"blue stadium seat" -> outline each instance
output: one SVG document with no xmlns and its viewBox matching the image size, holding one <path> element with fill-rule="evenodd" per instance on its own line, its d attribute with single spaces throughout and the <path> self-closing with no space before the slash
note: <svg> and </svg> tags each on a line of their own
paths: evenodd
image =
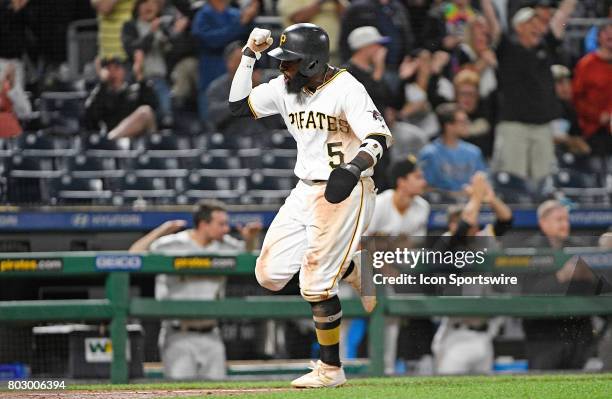
<svg viewBox="0 0 612 399">
<path fill-rule="evenodd" d="M 273 204 L 282 203 L 289 194 L 295 185 L 297 178 L 290 176 L 274 174 L 262 171 L 254 171 L 247 180 L 247 195 L 254 203 Z"/>
<path fill-rule="evenodd" d="M 297 154 L 296 150 L 273 150 L 267 151 L 262 155 L 261 165 L 264 170 L 270 170 L 283 171 L 287 172 L 291 175 L 295 166 Z"/>
<path fill-rule="evenodd" d="M 236 150 L 244 148 L 251 148 L 253 145 L 250 136 L 240 136 L 237 134 L 224 134 L 217 132 L 207 135 L 207 150 Z"/>
<path fill-rule="evenodd" d="M 52 203 L 63 205 L 104 205 L 109 203 L 112 197 L 112 191 L 105 189 L 102 179 L 96 178 L 74 177 L 69 175 L 65 175 L 60 178 L 53 181 L 52 190 Z"/>
<path fill-rule="evenodd" d="M 154 157 L 150 157 L 148 153 L 142 154 L 128 163 L 135 174 L 140 177 L 182 177 L 187 175 L 187 170 L 180 167 L 179 159 L 171 157 L 164 158 Z"/>
<path fill-rule="evenodd" d="M 243 168 L 254 169 L 260 169 L 262 166 L 262 158 L 265 151 L 259 148 L 252 148 L 250 149 L 243 149 L 238 151 L 238 156 L 240 159 L 240 163 Z"/>
<path fill-rule="evenodd" d="M 496 172 L 492 177 L 492 182 L 495 193 L 505 202 L 509 204 L 533 204 L 535 200 L 526 180 L 507 172 Z"/>
<path fill-rule="evenodd" d="M 201 152 L 200 148 L 191 145 L 191 139 L 188 137 L 177 137 L 174 131 L 168 130 L 165 131 L 144 136 L 142 140 L 142 147 L 147 152 L 150 157 L 159 157 L 164 158 L 168 157 L 183 158 L 195 157 Z"/>
<path fill-rule="evenodd" d="M 270 136 L 269 146 L 272 148 L 285 149 L 296 149 L 297 145 L 295 139 L 291 136 L 289 132 L 285 130 L 278 130 L 273 132 Z"/>
<path fill-rule="evenodd" d="M 176 196 L 176 190 L 169 185 L 164 177 L 140 177 L 133 173 L 128 173 L 117 182 L 114 183 L 115 188 L 118 188 L 115 194 L 122 199 L 133 200 L 144 200 L 148 202 L 162 204 L 170 204 Z"/>
<path fill-rule="evenodd" d="M 83 149 L 88 156 L 107 158 L 107 157 L 118 158 L 132 158 L 138 155 L 142 151 L 138 150 L 133 150 L 121 148 L 116 141 L 108 139 L 108 138 L 97 133 L 92 133 L 82 138 L 82 145 Z"/>
<path fill-rule="evenodd" d="M 80 126 L 80 122 L 84 113 L 84 106 L 88 93 L 83 91 L 77 91 L 75 92 L 43 92 L 40 97 L 40 103 L 41 119 L 46 126 L 51 126 L 55 132 L 65 134 L 73 134 L 78 133 Z"/>
<path fill-rule="evenodd" d="M 121 169 L 117 169 L 117 164 L 115 158 L 110 158 L 88 157 L 84 155 L 78 155 L 69 159 L 67 165 L 67 169 L 71 175 L 71 176 L 79 178 L 110 178 L 123 176 L 125 172 Z"/>
<path fill-rule="evenodd" d="M 52 137 L 44 134 L 44 131 L 39 131 L 35 133 L 31 132 L 23 133 L 19 138 L 17 144 L 18 148 L 21 150 L 21 154 L 25 156 L 42 157 L 61 157 L 74 155 L 76 151 L 72 148 L 67 148 L 66 141 L 61 139 Z"/>
<path fill-rule="evenodd" d="M 241 178 L 221 177 L 214 173 L 207 174 L 199 172 L 193 172 L 184 180 L 184 195 L 192 200 L 203 199 L 212 199 L 216 198 L 231 202 L 238 200 L 244 190 Z"/>
<path fill-rule="evenodd" d="M 598 180 L 595 175 L 583 173 L 570 169 L 562 169 L 552 176 L 552 182 L 555 188 L 571 199 L 584 204 L 601 205 L 606 205 L 610 203 L 610 194 L 607 188 L 598 184 Z"/>
</svg>

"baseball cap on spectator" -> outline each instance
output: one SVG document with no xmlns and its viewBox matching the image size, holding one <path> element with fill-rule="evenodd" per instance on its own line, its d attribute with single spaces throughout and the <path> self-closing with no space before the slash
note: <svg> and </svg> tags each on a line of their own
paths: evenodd
<svg viewBox="0 0 612 399">
<path fill-rule="evenodd" d="M 117 56 L 109 56 L 102 59 L 101 64 L 104 68 L 112 64 L 117 65 L 123 66 L 124 65 L 124 61 L 121 57 Z"/>
<path fill-rule="evenodd" d="M 568 68 L 563 65 L 556 64 L 551 66 L 551 70 L 554 80 L 557 81 L 565 79 L 570 79 L 571 77 L 571 72 Z"/>
<path fill-rule="evenodd" d="M 515 28 L 519 25 L 529 21 L 536 16 L 536 13 L 534 9 L 530 7 L 526 7 L 519 9 L 513 17 L 512 20 L 512 26 Z"/>
<path fill-rule="evenodd" d="M 349 46 L 352 51 L 356 51 L 368 45 L 377 43 L 382 44 L 388 43 L 390 41 L 389 37 L 382 36 L 376 28 L 372 26 L 363 26 L 353 30 L 348 37 L 348 42 Z"/>
</svg>

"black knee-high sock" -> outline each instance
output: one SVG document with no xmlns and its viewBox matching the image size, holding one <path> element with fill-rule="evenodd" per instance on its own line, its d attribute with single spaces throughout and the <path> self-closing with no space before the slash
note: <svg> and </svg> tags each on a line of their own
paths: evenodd
<svg viewBox="0 0 612 399">
<path fill-rule="evenodd" d="M 311 303 L 317 338 L 320 345 L 320 357 L 321 361 L 327 364 L 337 366 L 341 366 L 339 352 L 340 328 L 342 313 L 339 297 L 335 296 L 321 302 Z"/>
</svg>

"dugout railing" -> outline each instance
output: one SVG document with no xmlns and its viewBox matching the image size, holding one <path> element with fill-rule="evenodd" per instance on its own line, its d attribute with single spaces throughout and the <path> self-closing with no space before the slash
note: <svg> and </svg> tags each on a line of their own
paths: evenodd
<svg viewBox="0 0 612 399">
<path fill-rule="evenodd" d="M 252 275 L 256 256 L 251 254 L 228 256 L 205 254 L 190 256 L 135 255 L 122 252 L 73 252 L 69 253 L 6 253 L 0 255 L 0 278 L 13 278 L 105 275 L 106 299 L 66 300 L 0 301 L 0 322 L 49 321 L 91 321 L 108 320 L 110 324 L 110 336 L 113 346 L 110 378 L 112 383 L 128 383 L 128 363 L 125 355 L 127 338 L 126 326 L 129 318 L 148 319 L 178 318 L 269 319 L 311 318 L 311 309 L 301 297 L 269 296 L 230 298 L 212 301 L 159 300 L 139 297 L 130 298 L 130 275 L 134 273 L 158 274 L 163 273 L 210 275 Z M 382 289 L 378 289 L 378 305 L 372 314 L 365 314 L 358 299 L 343 300 L 343 315 L 348 318 L 368 316 L 368 347 L 369 359 L 368 374 L 375 376 L 384 375 L 384 316 L 493 316 L 548 317 L 572 315 L 612 315 L 612 298 L 611 294 L 595 296 L 490 296 L 477 297 L 451 296 L 446 297 L 420 296 L 386 297 Z M 499 253 L 487 255 L 486 269 L 496 268 L 496 259 L 504 255 L 503 269 L 508 271 L 513 256 L 518 256 L 524 270 L 525 256 L 514 251 L 510 254 Z M 555 252 L 555 268 L 571 258 L 571 253 Z M 606 252 L 598 258 L 603 264 L 596 267 L 608 267 L 610 253 Z M 597 249 L 591 249 L 591 253 L 598 253 Z M 528 257 L 535 253 L 530 250 Z"/>
</svg>

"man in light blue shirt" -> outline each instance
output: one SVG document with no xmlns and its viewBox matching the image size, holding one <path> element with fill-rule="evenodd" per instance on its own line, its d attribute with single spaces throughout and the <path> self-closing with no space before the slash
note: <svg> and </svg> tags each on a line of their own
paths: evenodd
<svg viewBox="0 0 612 399">
<path fill-rule="evenodd" d="M 445 191 L 457 194 L 463 192 L 465 186 L 469 185 L 471 177 L 478 171 L 486 172 L 487 168 L 480 149 L 461 139 L 468 135 L 469 120 L 467 114 L 461 110 L 453 103 L 446 103 L 436 107 L 436 112 L 442 131 L 441 136 L 424 147 L 419 154 L 419 162 L 429 186 L 433 189 Z"/>
</svg>

